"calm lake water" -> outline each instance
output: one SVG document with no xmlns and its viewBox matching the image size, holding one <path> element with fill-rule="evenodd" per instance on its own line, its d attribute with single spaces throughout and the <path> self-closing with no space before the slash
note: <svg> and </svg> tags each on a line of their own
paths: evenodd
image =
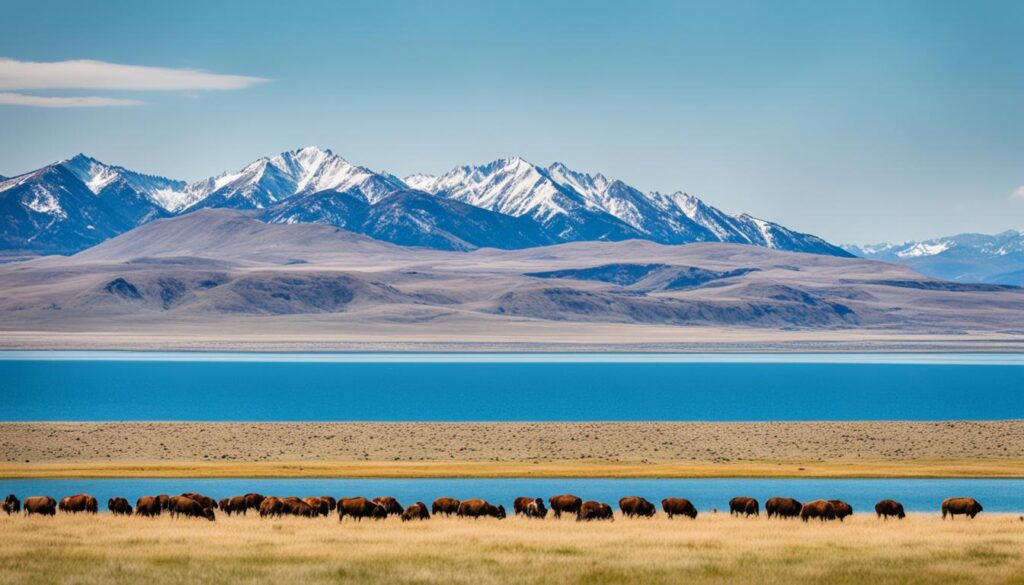
<svg viewBox="0 0 1024 585">
<path fill-rule="evenodd" d="M 987 512 L 1024 512 L 1024 480 L 960 479 L 691 479 L 423 479 L 401 480 L 343 479 L 136 479 L 74 480 L 0 480 L 0 494 L 14 493 L 21 497 L 36 495 L 62 496 L 85 492 L 98 498 L 104 511 L 107 499 L 114 496 L 127 497 L 133 504 L 140 495 L 171 494 L 196 491 L 218 499 L 254 491 L 269 495 L 290 496 L 331 495 L 337 497 L 392 495 L 405 504 L 420 500 L 429 503 L 441 495 L 461 499 L 481 497 L 512 510 L 513 499 L 519 496 L 544 497 L 569 492 L 584 498 L 605 501 L 615 506 L 620 497 L 637 494 L 657 503 L 664 497 L 684 497 L 692 500 L 701 512 L 710 512 L 712 507 L 727 511 L 729 498 L 739 495 L 755 497 L 762 503 L 771 496 L 786 496 L 805 501 L 821 498 L 846 500 L 859 512 L 870 513 L 878 500 L 892 498 L 902 502 L 907 511 L 938 513 L 942 499 L 953 496 L 970 496 L 980 501 Z"/>
<path fill-rule="evenodd" d="M 1024 358 L 1020 355 L 712 355 L 700 356 L 536 354 L 272 354 L 57 352 L 0 352 L 0 420 L 353 421 L 555 421 L 678 420 L 683 421 L 1024 419 Z"/>
</svg>

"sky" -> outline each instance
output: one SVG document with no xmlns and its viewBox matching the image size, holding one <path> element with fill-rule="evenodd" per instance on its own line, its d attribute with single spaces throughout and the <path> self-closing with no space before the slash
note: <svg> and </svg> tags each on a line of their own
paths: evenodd
<svg viewBox="0 0 1024 585">
<path fill-rule="evenodd" d="M 444 172 L 456 166 L 516 155 L 544 166 L 557 160 L 581 171 L 600 172 L 644 190 L 685 191 L 727 211 L 748 213 L 840 243 L 869 243 L 1024 228 L 1024 2 L 864 1 L 471 2 L 435 1 L 313 2 L 63 2 L 4 0 L 0 10 L 6 23 L 0 39 L 0 175 L 16 175 L 81 152 L 131 169 L 191 181 L 239 168 L 257 158 L 309 145 L 328 147 L 351 162 L 400 175 Z"/>
</svg>

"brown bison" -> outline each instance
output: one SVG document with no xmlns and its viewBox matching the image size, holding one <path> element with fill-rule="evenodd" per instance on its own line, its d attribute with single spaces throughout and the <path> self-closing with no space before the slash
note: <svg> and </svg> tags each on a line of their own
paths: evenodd
<svg viewBox="0 0 1024 585">
<path fill-rule="evenodd" d="M 158 500 L 158 501 L 162 509 L 166 511 L 170 509 L 170 496 L 165 494 L 161 494 L 154 497 Z"/>
<path fill-rule="evenodd" d="M 853 507 L 848 503 L 841 500 L 829 500 L 833 507 L 835 512 L 836 519 L 843 521 L 845 517 L 853 515 Z"/>
<path fill-rule="evenodd" d="M 624 517 L 650 517 L 654 516 L 656 509 L 654 505 L 649 501 L 641 497 L 635 496 L 624 497 L 619 500 L 619 507 Z"/>
<path fill-rule="evenodd" d="M 537 518 L 542 519 L 546 517 L 548 511 L 544 504 L 543 500 L 540 498 L 519 497 L 514 500 L 514 511 L 515 515 L 522 515 L 528 518 Z"/>
<path fill-rule="evenodd" d="M 32 497 L 24 499 L 23 508 L 26 515 L 35 515 L 33 514 L 55 516 L 58 503 L 52 497 L 46 496 Z"/>
<path fill-rule="evenodd" d="M 506 512 L 503 505 L 495 506 L 482 499 L 472 499 L 462 501 L 459 506 L 456 514 L 460 517 L 480 518 L 486 516 L 502 519 L 506 517 Z"/>
<path fill-rule="evenodd" d="M 948 514 L 952 520 L 955 515 L 965 515 L 972 519 L 983 510 L 982 505 L 973 498 L 961 497 L 956 498 L 949 498 L 943 501 L 941 505 L 942 516 L 944 520 Z"/>
<path fill-rule="evenodd" d="M 172 518 L 180 516 L 199 518 L 205 518 L 210 521 L 215 521 L 215 515 L 213 507 L 204 506 L 200 502 L 193 498 L 183 495 L 170 498 L 170 506 L 169 511 Z"/>
<path fill-rule="evenodd" d="M 317 515 L 317 510 L 303 500 L 292 495 L 291 497 L 279 498 L 282 504 L 284 514 L 302 517 L 313 517 Z"/>
<path fill-rule="evenodd" d="M 274 497 L 266 497 L 261 500 L 258 510 L 260 517 L 279 517 L 283 515 L 284 511 L 284 506 L 280 498 Z"/>
<path fill-rule="evenodd" d="M 667 498 L 662 500 L 662 508 L 670 520 L 676 515 L 686 516 L 692 519 L 696 518 L 698 513 L 694 505 L 689 500 L 681 498 Z"/>
<path fill-rule="evenodd" d="M 112 515 L 132 515 L 133 510 L 128 500 L 122 497 L 108 498 L 108 509 Z"/>
<path fill-rule="evenodd" d="M 436 515 L 438 514 L 442 514 L 449 516 L 456 514 L 461 503 L 459 500 L 453 498 L 443 497 L 435 500 L 432 505 L 431 512 Z"/>
<path fill-rule="evenodd" d="M 75 514 L 80 512 L 94 514 L 98 513 L 98 502 L 95 498 L 87 494 L 78 494 L 63 498 L 58 505 L 59 510 L 65 513 L 71 513 Z"/>
<path fill-rule="evenodd" d="M 884 518 L 895 517 L 899 519 L 905 518 L 905 512 L 902 504 L 891 499 L 887 499 L 878 502 L 875 506 L 875 510 L 878 518 Z"/>
<path fill-rule="evenodd" d="M 3 511 L 8 515 L 17 513 L 21 511 L 21 503 L 17 497 L 13 494 L 9 494 L 5 499 L 3 505 Z"/>
<path fill-rule="evenodd" d="M 181 497 L 189 498 L 197 502 L 205 508 L 216 509 L 218 505 L 218 502 L 212 498 L 198 493 L 194 493 L 190 492 L 181 494 Z"/>
<path fill-rule="evenodd" d="M 248 493 L 243 496 L 246 510 L 253 510 L 258 511 L 260 510 L 260 506 L 265 498 L 262 494 L 254 493 Z"/>
<path fill-rule="evenodd" d="M 245 495 L 230 497 L 227 503 L 228 513 L 233 514 L 240 514 L 245 515 L 249 509 Z"/>
<path fill-rule="evenodd" d="M 785 518 L 794 518 L 799 516 L 802 509 L 802 503 L 792 498 L 773 497 L 766 501 L 765 508 L 766 512 L 769 519 L 775 516 Z"/>
<path fill-rule="evenodd" d="M 802 521 L 805 522 L 812 518 L 816 518 L 823 522 L 827 520 L 832 520 L 836 519 L 836 515 L 834 507 L 830 501 L 824 500 L 815 500 L 802 505 L 799 515 Z"/>
<path fill-rule="evenodd" d="M 415 502 L 403 511 L 401 518 L 403 522 L 413 520 L 430 520 L 430 514 L 425 503 L 421 502 Z"/>
<path fill-rule="evenodd" d="M 388 515 L 396 515 L 400 516 L 405 510 L 396 498 L 389 496 L 381 496 L 372 499 L 372 501 L 384 507 L 384 508 Z"/>
<path fill-rule="evenodd" d="M 549 502 L 550 507 L 554 514 L 554 518 L 560 518 L 562 513 L 573 514 L 578 514 L 583 502 L 581 498 L 570 494 L 563 494 L 550 497 Z"/>
<path fill-rule="evenodd" d="M 383 506 L 364 497 L 357 497 L 353 498 L 339 498 L 337 506 L 339 521 L 341 521 L 347 516 L 354 518 L 358 521 L 364 518 L 379 519 L 383 519 L 387 517 L 387 511 Z"/>
<path fill-rule="evenodd" d="M 595 501 L 587 501 L 582 503 L 577 513 L 576 521 L 606 520 L 614 520 L 612 508 L 608 504 Z"/>
<path fill-rule="evenodd" d="M 311 496 L 303 499 L 304 502 L 314 509 L 315 515 L 325 516 L 325 517 L 329 515 L 331 510 L 330 505 L 327 501 L 319 497 L 315 497 Z"/>
<path fill-rule="evenodd" d="M 150 517 L 160 516 L 162 510 L 164 509 L 158 496 L 144 496 L 139 498 L 136 503 L 136 512 L 139 516 Z"/>
<path fill-rule="evenodd" d="M 337 502 L 335 498 L 330 496 L 320 496 L 320 499 L 328 503 L 330 513 L 336 511 Z"/>
<path fill-rule="evenodd" d="M 759 503 L 756 499 L 748 497 L 734 497 L 729 501 L 730 515 L 759 516 Z"/>
</svg>

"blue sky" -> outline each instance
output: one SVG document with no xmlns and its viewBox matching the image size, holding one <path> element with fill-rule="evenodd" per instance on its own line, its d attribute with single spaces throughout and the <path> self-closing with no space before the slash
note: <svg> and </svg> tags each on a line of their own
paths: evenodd
<svg viewBox="0 0 1024 585">
<path fill-rule="evenodd" d="M 312 144 L 330 148 L 353 162 L 400 175 L 443 172 L 457 165 L 517 154 L 542 165 L 557 160 L 579 170 L 604 172 L 645 190 L 685 190 L 729 211 L 744 211 L 843 243 L 914 239 L 963 232 L 1024 228 L 1024 2 L 493 2 L 58 2 L 5 0 L 0 58 L 40 63 L 87 59 L 115 64 L 181 69 L 266 79 L 223 89 L 124 90 L 95 85 L 71 87 L 0 85 L 7 102 L 90 99 L 137 104 L 94 107 L 0 106 L 0 174 L 13 175 L 79 152 L 142 171 L 191 180 L 238 168 L 257 157 Z"/>
</svg>

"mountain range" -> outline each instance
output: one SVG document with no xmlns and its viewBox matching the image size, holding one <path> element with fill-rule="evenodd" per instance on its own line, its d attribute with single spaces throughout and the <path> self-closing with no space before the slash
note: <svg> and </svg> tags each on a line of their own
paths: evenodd
<svg viewBox="0 0 1024 585">
<path fill-rule="evenodd" d="M 349 163 L 329 150 L 309 147 L 259 159 L 239 170 L 190 183 L 136 172 L 80 154 L 23 175 L 0 180 L 0 249 L 73 254 L 153 220 L 213 208 L 253 210 L 256 218 L 267 223 L 318 223 L 331 225 L 396 244 L 448 250 L 471 250 L 484 247 L 514 249 L 578 241 L 616 241 L 639 239 L 665 244 L 717 242 L 753 245 L 773 249 L 847 257 L 851 253 L 822 239 L 744 214 L 728 214 L 687 193 L 642 192 L 624 182 L 573 170 L 558 162 L 544 168 L 519 158 L 500 159 L 481 166 L 463 166 L 438 176 L 418 174 L 402 178 Z"/>
<path fill-rule="evenodd" d="M 969 233 L 928 240 L 877 244 L 861 246 L 850 245 L 843 247 L 850 253 L 864 258 L 904 264 L 923 274 L 953 281 L 1016 285 L 1024 287 L 1024 231 L 1009 230 L 995 235 Z"/>
</svg>

